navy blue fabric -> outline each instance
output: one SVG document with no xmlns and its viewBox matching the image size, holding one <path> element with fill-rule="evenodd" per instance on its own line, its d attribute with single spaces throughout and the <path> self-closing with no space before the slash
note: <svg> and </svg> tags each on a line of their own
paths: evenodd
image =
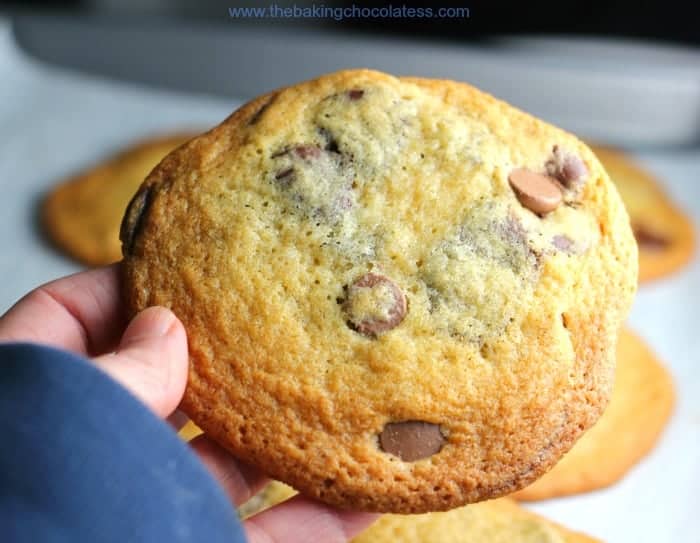
<svg viewBox="0 0 700 543">
<path fill-rule="evenodd" d="M 156 417 L 127 391 L 81 357 L 55 349 L 25 344 L 0 345 L 0 540 L 16 543 L 66 542 L 77 543 L 187 542 L 191 541 L 239 543 L 245 541 L 235 510 L 220 488 L 196 457 L 169 426 Z"/>
</svg>

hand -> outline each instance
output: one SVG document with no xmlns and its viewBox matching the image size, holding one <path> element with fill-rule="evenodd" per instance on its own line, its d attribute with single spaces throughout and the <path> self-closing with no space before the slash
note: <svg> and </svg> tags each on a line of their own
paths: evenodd
<svg viewBox="0 0 700 543">
<path fill-rule="evenodd" d="M 0 341 L 26 341 L 54 346 L 91 358 L 96 365 L 129 390 L 157 415 L 184 424 L 182 417 L 173 416 L 184 392 L 187 379 L 188 355 L 186 333 L 182 324 L 170 310 L 160 307 L 147 308 L 127 324 L 119 293 L 118 264 L 73 275 L 47 284 L 29 293 L 0 318 Z M 245 526 L 248 538 L 252 543 L 345 542 L 372 522 L 376 515 L 335 510 L 319 503 L 297 496 L 246 521 Z M 241 505 L 264 485 L 265 477 L 257 470 L 236 460 L 222 448 L 205 436 L 199 436 L 190 445 L 225 490 L 234 504 Z"/>
</svg>

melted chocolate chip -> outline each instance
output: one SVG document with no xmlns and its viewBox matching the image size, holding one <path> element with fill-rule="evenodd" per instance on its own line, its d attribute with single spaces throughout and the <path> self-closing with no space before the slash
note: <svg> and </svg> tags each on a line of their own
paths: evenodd
<svg viewBox="0 0 700 543">
<path fill-rule="evenodd" d="M 382 450 L 399 458 L 404 461 L 411 462 L 432 456 L 441 450 L 446 441 L 440 429 L 439 425 L 421 421 L 404 421 L 400 422 L 387 423 L 379 435 L 379 443 Z"/>
<path fill-rule="evenodd" d="M 294 169 L 290 167 L 283 170 L 279 172 L 275 175 L 275 180 L 279 182 L 283 186 L 288 186 L 293 181 L 294 177 Z"/>
<path fill-rule="evenodd" d="M 144 218 L 150 207 L 153 197 L 154 190 L 152 185 L 147 186 L 142 186 L 132 198 L 128 205 L 120 227 L 120 240 L 122 243 L 122 254 L 126 257 L 133 254 L 134 243 L 143 225 Z"/>
<path fill-rule="evenodd" d="M 647 250 L 656 251 L 660 251 L 669 247 L 671 243 L 669 239 L 663 236 L 651 231 L 640 225 L 633 225 L 633 232 L 639 246 Z"/>
<path fill-rule="evenodd" d="M 394 328 L 400 324 L 407 314 L 408 306 L 406 298 L 399 286 L 386 276 L 374 273 L 367 273 L 354 282 L 347 290 L 347 297 L 344 304 L 344 308 L 350 319 L 348 325 L 357 332 L 371 338 L 375 338 L 380 334 Z M 376 299 L 372 299 L 372 293 L 376 293 Z M 384 287 L 383 293 L 377 290 Z"/>
<path fill-rule="evenodd" d="M 548 175 L 558 180 L 566 189 L 576 189 L 584 182 L 589 173 L 585 164 L 579 156 L 564 151 L 556 144 L 552 150 L 552 156 L 545 165 Z"/>
<path fill-rule="evenodd" d="M 278 158 L 282 156 L 289 155 L 291 152 L 295 156 L 305 160 L 309 160 L 313 158 L 317 158 L 321 156 L 322 150 L 318 145 L 314 145 L 310 143 L 302 143 L 302 144 L 284 148 L 271 154 L 269 158 Z"/>
<path fill-rule="evenodd" d="M 282 156 L 289 155 L 300 158 L 305 161 L 311 161 L 319 158 L 323 151 L 316 145 L 309 144 L 302 144 L 284 148 L 272 154 L 271 158 L 278 158 Z M 287 187 L 294 181 L 295 175 L 295 168 L 291 166 L 278 171 L 275 176 L 275 180 L 283 187 Z"/>
<path fill-rule="evenodd" d="M 303 145 L 299 145 L 294 148 L 295 154 L 300 158 L 306 160 L 318 158 L 321 154 L 321 150 L 318 146 L 309 144 L 305 144 Z"/>
<path fill-rule="evenodd" d="M 326 142 L 324 149 L 326 151 L 332 153 L 340 154 L 339 146 L 337 141 L 334 136 L 330 132 L 330 131 L 324 128 L 320 128 L 320 133 L 322 137 Z"/>
<path fill-rule="evenodd" d="M 352 89 L 348 91 L 347 90 L 347 95 L 350 100 L 355 101 L 361 99 L 363 96 L 365 91 L 361 89 Z"/>
<path fill-rule="evenodd" d="M 574 243 L 568 236 L 562 235 L 555 235 L 552 239 L 552 243 L 555 248 L 562 251 L 569 251 L 572 247 Z"/>
<path fill-rule="evenodd" d="M 302 144 L 284 148 L 270 155 L 273 159 L 293 153 L 293 156 L 306 160 L 314 159 L 320 157 L 322 151 L 319 146 L 311 144 Z"/>
<path fill-rule="evenodd" d="M 577 156 L 569 155 L 563 166 L 561 180 L 566 186 L 570 186 L 588 175 L 588 171 L 582 160 Z"/>
</svg>

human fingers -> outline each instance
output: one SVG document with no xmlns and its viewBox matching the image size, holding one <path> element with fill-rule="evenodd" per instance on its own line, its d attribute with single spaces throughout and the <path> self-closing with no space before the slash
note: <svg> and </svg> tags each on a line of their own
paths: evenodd
<svg viewBox="0 0 700 543">
<path fill-rule="evenodd" d="M 291 499 L 253 516 L 244 523 L 249 543 L 345 543 L 367 527 L 378 518 L 378 514 L 337 510 L 325 505 L 300 496 Z"/>
<path fill-rule="evenodd" d="M 183 325 L 170 310 L 162 307 L 150 307 L 138 314 L 128 325 L 115 352 L 94 358 L 95 364 L 128 389 L 163 419 L 168 416 L 175 410 L 183 395 L 187 380 L 188 354 L 186 334 Z"/>
<path fill-rule="evenodd" d="M 261 490 L 267 481 L 267 477 L 257 469 L 241 461 L 234 458 L 231 454 L 205 435 L 200 435 L 189 442 L 191 446 L 214 477 L 224 489 L 234 504 L 239 506 Z"/>
<path fill-rule="evenodd" d="M 50 282 L 32 291 L 15 304 L 0 320 L 0 341 L 26 341 L 50 345 L 88 356 L 101 354 L 111 349 L 118 341 L 125 324 L 124 310 L 119 295 L 119 275 L 117 264 L 79 273 Z"/>
</svg>

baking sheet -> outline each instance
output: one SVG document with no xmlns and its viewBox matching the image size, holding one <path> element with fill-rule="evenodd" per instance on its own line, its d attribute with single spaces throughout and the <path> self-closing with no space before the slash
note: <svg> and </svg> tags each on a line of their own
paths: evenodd
<svg viewBox="0 0 700 543">
<path fill-rule="evenodd" d="M 235 109 L 242 101 L 163 92 L 78 75 L 41 65 L 24 56 L 12 43 L 8 24 L 0 19 L 0 204 L 0 313 L 25 293 L 42 282 L 82 269 L 44 243 L 36 225 L 36 206 L 42 194 L 56 182 L 141 137 L 164 131 L 213 126 Z M 697 258 L 681 274 L 641 287 L 630 318 L 630 325 L 646 339 L 672 370 L 678 389 L 677 409 L 658 447 L 620 482 L 607 490 L 527 506 L 559 522 L 612 543 L 668 542 L 700 543 L 700 383 L 700 263 Z M 665 181 L 670 192 L 700 224 L 700 149 L 648 152 L 638 156 L 642 162 Z"/>
</svg>

